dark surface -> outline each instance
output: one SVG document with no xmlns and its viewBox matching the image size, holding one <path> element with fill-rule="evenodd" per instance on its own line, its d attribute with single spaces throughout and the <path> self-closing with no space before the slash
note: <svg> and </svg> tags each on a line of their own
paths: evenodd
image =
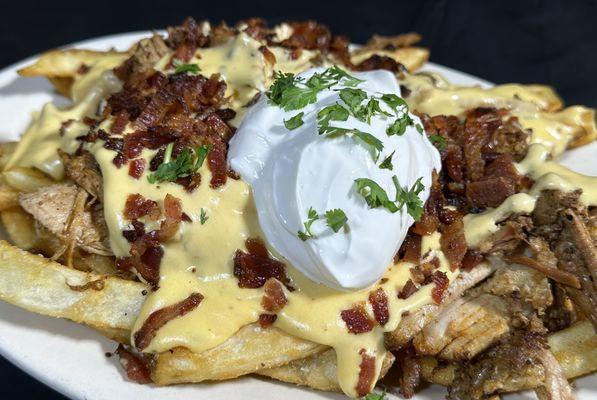
<svg viewBox="0 0 597 400">
<path fill-rule="evenodd" d="M 380 1 L 366 0 L 358 3 L 346 1 L 241 1 L 184 1 L 152 2 L 148 0 L 136 3 L 124 1 L 87 1 L 67 2 L 50 0 L 11 2 L 10 6 L 3 4 L 0 16 L 0 66 L 5 66 L 31 55 L 63 44 L 103 35 L 161 27 L 179 23 L 187 15 L 216 22 L 225 20 L 231 23 L 252 16 L 262 16 L 272 24 L 287 19 L 316 19 L 328 25 L 333 32 L 350 36 L 355 43 L 363 42 L 374 33 L 387 34 L 417 30 L 424 38 L 422 45 L 431 49 L 431 60 L 495 82 L 547 83 L 556 87 L 566 102 L 597 106 L 597 81 L 593 74 L 597 68 L 597 1 L 542 1 L 538 0 L 489 2 L 467 1 Z M 10 399 L 63 399 L 4 361 L 0 360 L 0 395 L 10 395 Z"/>
</svg>

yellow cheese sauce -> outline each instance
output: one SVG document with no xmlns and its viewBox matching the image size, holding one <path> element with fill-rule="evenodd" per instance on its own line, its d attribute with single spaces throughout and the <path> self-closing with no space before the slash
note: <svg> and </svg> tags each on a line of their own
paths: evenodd
<svg viewBox="0 0 597 400">
<path fill-rule="evenodd" d="M 152 312 L 185 299 L 192 293 L 199 292 L 205 297 L 196 309 L 169 322 L 159 330 L 146 351 L 159 353 L 181 345 L 197 353 L 212 348 L 225 341 L 243 326 L 256 321 L 263 310 L 261 305 L 262 289 L 242 289 L 233 275 L 233 257 L 236 249 L 244 249 L 246 238 L 262 237 L 250 188 L 243 180 L 230 180 L 221 188 L 211 189 L 208 184 L 210 173 L 204 165 L 201 170 L 203 183 L 191 194 L 174 183 L 148 184 L 146 172 L 139 180 L 131 178 L 126 167 L 118 168 L 111 162 L 115 154 L 96 143 L 84 145 L 94 154 L 102 170 L 104 189 L 104 212 L 110 235 L 111 247 L 116 256 L 128 256 L 130 245 L 121 234 L 129 222 L 122 216 L 128 194 L 138 193 L 161 204 L 167 192 L 182 201 L 183 211 L 191 217 L 193 223 L 183 222 L 176 236 L 165 244 L 160 269 L 159 289 L 148 294 L 133 331 L 137 330 Z M 275 326 L 291 335 L 333 347 L 337 353 L 339 385 L 347 395 L 355 397 L 362 349 L 376 359 L 376 375 L 380 372 L 385 354 L 384 333 L 396 329 L 404 312 L 412 312 L 433 301 L 431 295 L 432 285 L 423 286 L 407 300 L 396 297 L 410 276 L 410 263 L 400 263 L 389 266 L 382 280 L 367 290 L 340 292 L 310 281 L 286 262 L 286 271 L 295 290 L 285 292 L 289 303 L 278 313 Z M 24 135 L 8 167 L 25 166 L 38 168 L 57 180 L 63 179 L 64 171 L 55 151 L 59 148 L 72 153 L 80 144 L 74 139 L 89 129 L 80 121 L 86 116 L 94 116 L 101 100 L 121 87 L 110 70 L 121 61 L 115 59 L 91 67 L 89 73 L 75 83 L 73 90 L 74 106 L 63 111 L 49 104 L 37 115 Z M 260 44 L 243 33 L 224 44 L 210 49 L 199 49 L 192 62 L 197 62 L 203 74 L 220 73 L 227 80 L 231 106 L 238 111 L 256 93 L 265 89 L 272 74 L 259 49 Z M 377 326 L 369 333 L 349 334 L 340 312 L 362 303 L 372 316 L 371 306 L 367 300 L 370 292 L 382 286 L 387 296 L 390 318 L 385 327 Z M 588 178 L 582 178 L 554 163 L 544 162 L 546 148 L 532 146 L 528 156 L 518 167 L 539 182 L 547 175 L 550 181 L 565 180 L 586 190 L 583 199 L 592 204 L 596 201 L 595 187 Z M 510 198 L 500 207 L 486 215 L 466 216 L 467 239 L 473 244 L 476 237 L 492 230 L 495 222 L 512 212 L 531 212 L 533 194 L 519 194 Z M 436 88 L 427 88 L 424 112 L 434 109 L 433 114 L 460 113 L 467 107 L 463 104 L 452 104 L 447 94 Z M 440 268 L 452 282 L 458 272 L 449 270 L 447 261 L 440 249 L 439 232 L 422 238 L 422 256 L 440 259 Z M 286 50 L 273 49 L 277 62 L 272 69 L 295 72 L 309 67 L 314 55 L 306 52 L 296 60 L 291 60 Z M 464 97 L 472 102 L 481 93 L 479 89 L 472 89 Z M 63 121 L 74 119 L 61 137 L 59 132 Z M 141 157 L 149 160 L 154 152 L 145 149 Z M 202 224 L 199 217 L 203 208 L 209 219 Z M 156 66 L 163 69 L 167 63 L 167 55 Z M 553 147 L 561 145 L 551 135 L 544 140 L 552 139 Z M 525 97 L 524 87 L 520 87 L 521 97 Z M 279 259 L 270 247 L 271 256 Z M 530 103 L 525 103 L 527 107 L 536 107 Z"/>
<path fill-rule="evenodd" d="M 510 110 L 512 115 L 518 117 L 519 122 L 523 128 L 531 130 L 531 143 L 540 143 L 548 147 L 554 156 L 562 153 L 572 141 L 580 137 L 587 137 L 594 140 L 597 135 L 594 110 L 581 106 L 572 106 L 556 112 L 547 112 L 561 107 L 561 102 L 552 92 L 534 85 L 523 85 L 511 84 L 501 85 L 486 89 L 479 87 L 468 87 L 451 85 L 435 74 L 425 75 L 406 75 L 401 83 L 414 93 L 405 99 L 411 108 L 430 115 L 450 115 L 461 116 L 467 110 L 477 107 L 485 107 L 504 108 Z"/>
</svg>

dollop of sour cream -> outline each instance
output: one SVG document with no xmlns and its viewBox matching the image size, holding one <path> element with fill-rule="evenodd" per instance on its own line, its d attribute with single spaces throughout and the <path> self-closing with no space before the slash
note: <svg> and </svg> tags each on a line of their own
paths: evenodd
<svg viewBox="0 0 597 400">
<path fill-rule="evenodd" d="M 408 190 L 420 177 L 425 189 L 417 195 L 424 203 L 428 197 L 433 169 L 440 171 L 440 154 L 416 125 L 421 123 L 417 116 L 409 114 L 414 123 L 401 135 L 389 135 L 385 132 L 394 119 L 388 115 L 375 114 L 367 124 L 351 115 L 346 121 L 332 121 L 330 125 L 368 132 L 383 143 L 383 150 L 375 158 L 371 148 L 351 135 L 326 136 L 319 133 L 317 114 L 324 107 L 342 102 L 336 87 L 318 92 L 316 102 L 299 110 L 285 111 L 270 102 L 264 94 L 248 112 L 230 143 L 229 161 L 232 168 L 251 186 L 260 224 L 267 241 L 279 254 L 310 279 L 330 287 L 342 290 L 364 288 L 380 279 L 388 267 L 414 221 L 404 207 L 394 214 L 383 207 L 371 208 L 356 188 L 355 180 L 361 178 L 372 179 L 384 189 L 390 199 L 394 199 L 396 191 L 392 178 L 395 174 L 401 187 Z M 377 98 L 388 93 L 400 96 L 400 88 L 394 75 L 385 70 L 351 74 L 362 81 L 356 87 Z M 342 229 L 335 232 L 326 224 L 325 211 L 341 208 L 348 220 Z M 319 217 L 311 225 L 312 236 L 305 240 L 299 238 L 298 231 L 305 231 L 304 223 L 309 220 L 309 209 L 315 210 Z M 289 130 L 283 122 L 303 111 L 303 124 L 295 129 Z M 315 68 L 298 75 L 306 80 L 316 73 L 322 73 L 323 69 Z M 380 168 L 380 163 L 392 154 L 393 169 Z M 380 100 L 381 109 L 391 114 L 392 109 Z"/>
</svg>

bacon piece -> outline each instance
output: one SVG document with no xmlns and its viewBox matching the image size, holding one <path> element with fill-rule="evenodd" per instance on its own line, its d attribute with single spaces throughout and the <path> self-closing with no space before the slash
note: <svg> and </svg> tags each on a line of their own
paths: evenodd
<svg viewBox="0 0 597 400">
<path fill-rule="evenodd" d="M 265 245 L 261 239 L 257 238 L 248 238 L 245 242 L 246 250 L 252 255 L 264 258 L 268 258 L 269 256 L 267 249 Z"/>
<path fill-rule="evenodd" d="M 306 21 L 302 22 L 294 22 L 290 23 L 292 31 L 291 36 L 280 43 L 281 46 L 289 48 L 295 48 L 311 50 L 323 50 L 328 48 L 332 38 L 331 33 L 327 27 L 314 21 Z"/>
<path fill-rule="evenodd" d="M 116 114 L 115 119 L 114 119 L 110 129 L 111 133 L 119 135 L 122 134 L 126 126 L 129 121 L 129 114 L 127 110 L 121 110 Z"/>
<path fill-rule="evenodd" d="M 115 352 L 119 357 L 120 363 L 129 379 L 139 384 L 148 384 L 152 382 L 149 366 L 143 359 L 125 348 L 124 346 L 120 344 Z"/>
<path fill-rule="evenodd" d="M 461 265 L 461 269 L 465 271 L 470 271 L 480 263 L 483 261 L 484 257 L 482 253 L 476 250 L 472 249 L 468 249 L 462 261 Z"/>
<path fill-rule="evenodd" d="M 265 282 L 264 289 L 264 294 L 261 301 L 261 304 L 264 309 L 269 312 L 276 312 L 282 309 L 286 305 L 288 301 L 284 292 L 282 284 L 274 278 L 270 278 Z"/>
<path fill-rule="evenodd" d="M 139 330 L 134 335 L 134 339 L 135 347 L 140 350 L 147 348 L 157 333 L 157 331 L 170 321 L 178 317 L 181 317 L 198 307 L 204 297 L 199 293 L 194 293 L 185 299 L 179 302 L 155 311 L 149 315 Z"/>
<path fill-rule="evenodd" d="M 260 45 L 259 50 L 262 54 L 266 63 L 270 66 L 274 66 L 276 62 L 276 58 L 274 54 L 271 52 L 267 46 L 261 46 Z"/>
<path fill-rule="evenodd" d="M 261 327 L 265 328 L 269 327 L 273 325 L 277 319 L 277 315 L 275 314 L 260 314 L 259 317 L 258 321 Z"/>
<path fill-rule="evenodd" d="M 503 203 L 504 200 L 516 192 L 515 183 L 511 178 L 503 177 L 497 177 L 495 178 L 489 178 L 474 182 L 470 182 L 466 187 L 466 196 L 468 201 L 472 207 L 484 208 L 485 207 L 496 207 Z"/>
<path fill-rule="evenodd" d="M 431 276 L 431 282 L 435 285 L 432 291 L 432 297 L 436 304 L 441 304 L 445 297 L 449 282 L 447 276 L 444 272 L 440 271 L 435 271 Z"/>
<path fill-rule="evenodd" d="M 76 121 L 73 119 L 69 119 L 67 120 L 62 122 L 60 127 L 59 130 L 59 134 L 62 138 L 66 132 L 66 130 Z"/>
<path fill-rule="evenodd" d="M 413 294 L 418 291 L 417 287 L 411 279 L 409 279 L 398 294 L 398 298 L 402 299 L 406 299 L 410 297 Z"/>
<path fill-rule="evenodd" d="M 285 273 L 284 264 L 279 261 L 246 253 L 241 250 L 237 250 L 234 259 L 234 274 L 238 279 L 238 286 L 242 288 L 258 288 L 263 286 L 269 278 L 275 278 L 289 288 L 289 280 Z"/>
<path fill-rule="evenodd" d="M 368 71 L 381 69 L 390 71 L 395 73 L 405 71 L 406 69 L 403 65 L 399 63 L 394 59 L 390 57 L 382 55 L 375 54 L 370 57 L 364 60 L 355 66 L 354 69 L 358 71 Z"/>
<path fill-rule="evenodd" d="M 397 255 L 398 260 L 415 264 L 419 263 L 421 255 L 421 236 L 414 234 L 409 233 L 402 244 Z"/>
<path fill-rule="evenodd" d="M 467 245 L 464 232 L 464 225 L 461 217 L 444 227 L 440 240 L 441 249 L 450 263 L 450 268 L 454 270 L 459 267 L 462 260 L 467 250 Z"/>
<path fill-rule="evenodd" d="M 379 325 L 384 326 L 389 320 L 388 298 L 387 298 L 386 294 L 382 288 L 378 288 L 376 291 L 370 292 L 369 297 L 369 302 L 371 303 L 375 319 Z"/>
<path fill-rule="evenodd" d="M 134 194 L 130 194 L 127 198 L 123 215 L 126 219 L 135 220 L 145 216 L 147 216 L 151 219 L 155 220 L 155 219 L 159 218 L 160 212 L 159 206 L 156 201 L 145 199 L 141 194 L 136 193 Z"/>
<path fill-rule="evenodd" d="M 165 219 L 161 223 L 159 238 L 160 242 L 165 242 L 171 239 L 178 231 L 182 218 L 182 205 L 181 200 L 169 194 L 167 194 L 164 199 L 164 207 Z"/>
<path fill-rule="evenodd" d="M 371 331 L 375 327 L 375 322 L 370 318 L 362 304 L 358 304 L 349 309 L 341 311 L 341 317 L 346 324 L 349 332 L 353 334 L 359 334 Z"/>
<path fill-rule="evenodd" d="M 361 355 L 361 362 L 359 366 L 359 372 L 357 384 L 355 388 L 358 397 L 363 397 L 370 393 L 375 383 L 376 373 L 375 368 L 375 364 L 376 360 L 374 356 L 370 356 L 364 348 L 359 351 L 359 355 Z"/>
<path fill-rule="evenodd" d="M 413 347 L 409 345 L 409 347 L 402 349 L 397 353 L 395 353 L 396 359 L 398 361 L 399 377 L 399 384 L 400 392 L 404 397 L 408 399 L 413 397 L 415 393 L 415 389 L 420 385 L 420 365 L 417 361 L 416 354 Z"/>
<path fill-rule="evenodd" d="M 226 183 L 228 170 L 227 157 L 227 149 L 225 143 L 218 141 L 213 144 L 212 148 L 209 152 L 207 157 L 208 167 L 212 174 L 210 182 L 210 187 L 215 188 L 221 187 Z"/>
<path fill-rule="evenodd" d="M 142 159 L 137 159 L 129 161 L 129 176 L 133 177 L 135 179 L 139 179 L 142 175 L 144 171 L 145 167 L 145 160 L 141 158 Z"/>
<path fill-rule="evenodd" d="M 133 229 L 127 230 L 122 231 L 123 236 L 131 243 L 134 242 L 140 238 L 145 234 L 145 225 L 141 222 L 137 220 L 133 220 L 132 225 Z"/>
</svg>

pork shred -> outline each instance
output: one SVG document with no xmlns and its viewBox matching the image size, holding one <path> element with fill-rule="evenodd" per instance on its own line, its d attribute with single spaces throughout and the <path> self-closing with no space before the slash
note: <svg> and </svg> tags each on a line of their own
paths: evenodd
<svg viewBox="0 0 597 400">
<path fill-rule="evenodd" d="M 389 320 L 390 314 L 389 316 L 388 300 L 387 296 L 385 292 L 382 288 L 379 288 L 369 294 L 369 301 L 372 307 L 375 319 L 379 325 L 384 326 Z"/>
<path fill-rule="evenodd" d="M 359 334 L 369 332 L 373 329 L 375 325 L 375 321 L 370 318 L 363 304 L 357 304 L 351 308 L 346 310 L 341 311 L 341 318 L 345 323 L 347 327 L 349 332 L 353 334 Z"/>
<path fill-rule="evenodd" d="M 276 312 L 281 310 L 287 303 L 287 298 L 284 292 L 283 285 L 279 281 L 274 278 L 269 278 L 266 282 L 264 286 L 264 294 L 261 301 L 261 304 L 264 309 L 269 312 Z"/>
<path fill-rule="evenodd" d="M 156 220 L 158 219 L 160 214 L 160 210 L 158 205 L 156 201 L 145 199 L 142 195 L 135 193 L 128 196 L 126 201 L 123 215 L 126 219 L 131 220 L 136 220 L 143 217 L 147 216 L 151 219 Z"/>
<path fill-rule="evenodd" d="M 372 390 L 375 383 L 376 374 L 375 369 L 375 364 L 376 360 L 375 357 L 368 354 L 365 349 L 360 349 L 359 354 L 361 357 L 361 362 L 359 366 L 359 372 L 357 384 L 355 388 L 357 395 L 360 397 L 366 396 Z"/>
<path fill-rule="evenodd" d="M 181 317 L 198 307 L 204 297 L 199 293 L 194 293 L 185 299 L 179 302 L 155 311 L 149 315 L 139 330 L 134 335 L 134 339 L 135 347 L 140 350 L 147 348 L 159 330 L 170 321 L 178 317 Z"/>
<path fill-rule="evenodd" d="M 115 353 L 119 356 L 119 361 L 129 379 L 139 384 L 148 384 L 152 382 L 149 366 L 146 360 L 127 349 L 123 345 L 119 345 Z"/>
</svg>

